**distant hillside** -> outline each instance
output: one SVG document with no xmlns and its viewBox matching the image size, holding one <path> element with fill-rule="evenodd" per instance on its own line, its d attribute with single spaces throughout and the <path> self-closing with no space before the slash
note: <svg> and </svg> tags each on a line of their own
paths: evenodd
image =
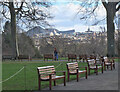
<svg viewBox="0 0 120 92">
<path fill-rule="evenodd" d="M 31 37 L 35 35 L 36 34 L 45 33 L 47 31 L 39 26 L 37 26 L 31 29 L 26 32 L 26 35 Z"/>
<path fill-rule="evenodd" d="M 26 32 L 26 35 L 32 37 L 37 34 L 41 34 L 45 36 L 47 35 L 48 36 L 49 35 L 50 36 L 52 32 L 53 35 L 62 34 L 72 34 L 76 31 L 75 30 L 61 31 L 57 30 L 59 29 L 52 28 L 48 28 L 44 29 L 39 26 L 37 26 L 31 29 Z"/>
</svg>

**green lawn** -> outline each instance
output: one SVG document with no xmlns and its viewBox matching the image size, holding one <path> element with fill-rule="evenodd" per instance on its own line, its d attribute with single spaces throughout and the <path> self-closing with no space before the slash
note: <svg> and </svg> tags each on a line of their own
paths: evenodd
<svg viewBox="0 0 120 92">
<path fill-rule="evenodd" d="M 20 69 L 25 66 L 27 67 L 25 68 L 19 73 L 15 76 L 2 84 L 3 88 L 3 90 L 26 90 L 24 89 L 29 90 L 38 90 L 38 82 L 37 67 L 39 66 L 43 66 L 54 65 L 57 72 L 58 71 L 66 71 L 66 63 L 69 63 L 66 61 L 43 61 L 45 62 L 41 61 L 6 61 L 2 63 L 2 74 L 3 80 L 4 80 L 8 78 L 15 73 Z M 43 80 L 42 84 L 42 88 L 48 87 L 49 86 L 49 82 L 44 82 Z M 87 63 L 79 62 L 79 66 L 87 66 Z M 72 76 L 70 76 L 70 80 L 72 80 L 76 79 L 76 76 L 74 75 Z M 55 83 L 60 84 L 58 83 L 63 83 L 63 80 L 59 80 Z M 25 75 L 25 71 L 26 73 L 26 78 Z M 81 76 L 85 76 L 83 75 L 85 74 L 81 75 Z M 63 63 L 60 65 L 58 64 Z M 67 76 L 67 71 L 66 74 Z M 58 75 L 60 75 L 59 73 Z M 93 74 L 93 71 L 92 72 Z M 67 80 L 67 77 L 66 78 Z"/>
<path fill-rule="evenodd" d="M 115 62 L 120 62 L 120 59 L 115 59 L 114 58 Z"/>
</svg>

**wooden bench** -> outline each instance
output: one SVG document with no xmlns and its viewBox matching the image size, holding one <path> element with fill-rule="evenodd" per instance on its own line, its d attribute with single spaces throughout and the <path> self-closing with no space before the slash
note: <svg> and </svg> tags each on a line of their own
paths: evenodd
<svg viewBox="0 0 120 92">
<path fill-rule="evenodd" d="M 90 70 L 95 70 L 93 71 L 97 74 L 95 75 L 98 75 L 98 69 L 102 69 L 101 70 L 103 74 L 103 63 L 99 64 L 96 64 L 96 63 L 95 59 L 89 59 L 88 61 L 87 59 L 88 69 L 88 73 L 90 76 Z"/>
<path fill-rule="evenodd" d="M 75 59 L 77 63 L 77 55 L 73 54 L 68 54 L 68 60 L 69 62 L 71 58 L 72 61 Z"/>
<path fill-rule="evenodd" d="M 44 62 L 46 58 L 47 60 L 48 62 L 48 59 L 52 59 L 53 61 L 53 54 L 44 54 Z"/>
<path fill-rule="evenodd" d="M 106 70 L 106 66 L 108 70 L 110 65 L 112 71 L 113 67 L 115 70 L 115 62 L 113 58 L 108 59 L 110 58 L 107 57 L 104 57 L 104 70 Z"/>
<path fill-rule="evenodd" d="M 96 60 L 96 56 L 92 55 L 91 54 L 89 58 L 92 59 Z"/>
<path fill-rule="evenodd" d="M 43 67 L 37 67 L 38 73 L 38 80 L 39 90 L 41 90 L 41 81 L 49 81 L 49 88 L 51 91 L 52 87 L 52 81 L 54 81 L 54 86 L 56 86 L 56 80 L 58 79 L 62 79 L 63 77 L 64 81 L 64 86 L 66 86 L 66 75 L 64 71 L 55 71 L 55 70 L 54 66 L 45 66 Z M 56 73 L 57 72 L 63 72 L 63 75 L 61 76 L 57 76 Z"/>
<path fill-rule="evenodd" d="M 32 58 L 30 56 L 26 55 L 19 55 L 18 58 L 19 60 L 28 59 L 29 62 Z"/>
<path fill-rule="evenodd" d="M 85 73 L 86 78 L 87 80 L 87 67 L 78 67 L 78 63 L 76 62 L 72 63 L 68 63 L 66 64 L 67 66 L 67 72 L 68 76 L 67 74 L 68 80 L 69 82 L 70 76 L 71 75 L 77 75 L 77 83 L 79 80 L 79 74 Z M 80 70 L 80 68 L 86 68 L 84 70 Z"/>
<path fill-rule="evenodd" d="M 16 58 L 11 55 L 3 55 L 2 58 L 2 60 L 7 60 L 5 59 L 13 60 Z"/>
<path fill-rule="evenodd" d="M 79 61 L 83 60 L 83 62 L 87 59 L 87 55 L 79 55 Z"/>
</svg>

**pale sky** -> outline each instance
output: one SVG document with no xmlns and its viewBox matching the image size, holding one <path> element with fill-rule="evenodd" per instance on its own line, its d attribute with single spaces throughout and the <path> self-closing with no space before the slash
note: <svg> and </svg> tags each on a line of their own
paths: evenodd
<svg viewBox="0 0 120 92">
<path fill-rule="evenodd" d="M 56 4 L 52 5 L 50 9 L 51 14 L 55 17 L 51 20 L 49 20 L 49 23 L 55 26 L 55 28 L 61 31 L 73 29 L 75 29 L 76 32 L 82 32 L 87 30 L 89 26 L 91 30 L 96 31 L 101 31 L 100 28 L 100 26 L 105 27 L 106 27 L 106 22 L 105 20 L 99 23 L 98 25 L 92 26 L 96 21 L 101 20 L 106 17 L 106 11 L 101 3 L 101 5 L 98 5 L 100 6 L 96 9 L 95 13 L 97 17 L 96 16 L 96 20 L 94 17 L 90 18 L 89 19 L 85 21 L 86 20 L 80 20 L 80 17 L 83 16 L 83 15 L 85 11 L 84 7 L 82 7 L 79 3 L 75 2 L 60 2 L 59 0 L 59 4 L 57 1 Z M 84 12 L 82 13 L 78 13 L 80 14 L 76 15 L 80 8 L 83 10 L 80 10 Z"/>
<path fill-rule="evenodd" d="M 98 21 L 103 19 L 106 18 L 106 11 L 103 5 L 101 4 L 99 4 L 99 5 L 95 11 L 96 20 L 94 16 L 86 20 L 80 20 L 80 17 L 84 16 L 86 14 L 85 11 L 85 7 L 83 7 L 79 4 L 82 2 L 78 2 L 73 0 L 53 0 L 51 0 L 55 2 L 51 2 L 52 4 L 52 6 L 48 9 L 43 8 L 43 10 L 48 11 L 50 12 L 53 17 L 54 15 L 54 18 L 52 19 L 46 20 L 50 23 L 48 24 L 54 25 L 53 28 L 55 28 L 59 30 L 59 31 L 63 31 L 75 29 L 76 32 L 82 32 L 87 31 L 88 27 L 93 31 L 101 31 L 100 27 L 106 27 L 106 20 L 99 22 L 99 24 L 94 26 L 91 26 Z M 80 13 L 78 15 L 77 13 L 80 9 Z M 36 7 L 40 8 L 42 7 L 38 6 Z M 4 24 L 4 20 L 2 23 Z M 92 8 L 87 8 L 90 9 Z M 1 18 L 1 13 L 0 16 Z M 0 8 L 1 10 L 1 6 Z M 87 16 L 89 16 L 88 14 Z"/>
</svg>

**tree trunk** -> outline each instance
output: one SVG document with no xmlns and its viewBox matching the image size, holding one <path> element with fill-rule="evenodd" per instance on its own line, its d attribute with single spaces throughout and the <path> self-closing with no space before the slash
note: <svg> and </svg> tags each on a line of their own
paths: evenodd
<svg viewBox="0 0 120 92">
<path fill-rule="evenodd" d="M 119 28 L 118 37 L 118 55 L 120 58 L 120 30 Z"/>
<path fill-rule="evenodd" d="M 17 37 L 16 30 L 16 16 L 13 2 L 9 2 L 10 9 L 11 19 L 11 37 L 12 49 L 12 53 L 14 58 L 17 58 L 19 54 L 18 51 Z"/>
<path fill-rule="evenodd" d="M 112 1 L 109 5 L 108 3 L 108 6 L 106 10 L 107 10 L 107 53 L 108 57 L 113 57 L 115 54 L 115 43 L 114 39 L 115 41 L 114 37 L 114 33 L 115 29 L 114 22 L 113 23 L 115 14 L 116 10 L 115 12 L 116 5 L 115 7 L 113 3 L 112 5 Z"/>
</svg>

